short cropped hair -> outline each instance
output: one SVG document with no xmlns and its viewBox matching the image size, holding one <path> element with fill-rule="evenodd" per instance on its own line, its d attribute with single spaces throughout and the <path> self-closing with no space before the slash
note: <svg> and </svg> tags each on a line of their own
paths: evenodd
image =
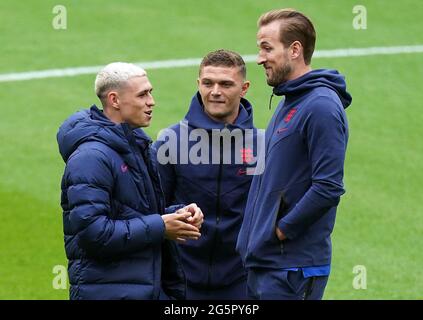
<svg viewBox="0 0 423 320">
<path fill-rule="evenodd" d="M 244 79 L 246 78 L 246 68 L 245 63 L 242 57 L 237 53 L 233 51 L 221 49 L 208 53 L 202 60 L 199 70 L 199 76 L 202 70 L 205 66 L 213 66 L 234 67 L 238 67 L 241 74 Z"/>
<path fill-rule="evenodd" d="M 105 66 L 97 75 L 95 81 L 95 92 L 101 101 L 105 98 L 105 94 L 111 90 L 120 88 L 131 78 L 139 76 L 146 76 L 147 74 L 145 70 L 135 65 L 130 63 L 118 62 L 114 62 Z"/>
<path fill-rule="evenodd" d="M 299 41 L 303 47 L 303 53 L 305 64 L 309 65 L 314 51 L 316 38 L 316 33 L 313 24 L 309 18 L 300 12 L 293 9 L 278 9 L 267 12 L 261 15 L 258 21 L 258 28 L 269 24 L 274 21 L 280 21 L 280 40 L 286 49 L 288 47 L 295 41 Z"/>
</svg>

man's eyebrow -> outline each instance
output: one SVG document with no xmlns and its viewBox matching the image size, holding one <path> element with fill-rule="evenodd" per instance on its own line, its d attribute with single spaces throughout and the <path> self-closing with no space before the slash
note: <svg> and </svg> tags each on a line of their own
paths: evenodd
<svg viewBox="0 0 423 320">
<path fill-rule="evenodd" d="M 152 88 L 148 89 L 146 89 L 138 92 L 137 95 L 140 95 L 145 93 L 150 92 L 154 89 Z"/>
<path fill-rule="evenodd" d="M 204 82 L 210 82 L 227 83 L 234 83 L 234 81 L 229 79 L 223 79 L 219 80 L 219 79 L 216 80 L 208 78 L 203 78 L 199 81 Z"/>
<path fill-rule="evenodd" d="M 225 84 L 229 84 L 236 83 L 232 80 L 222 80 L 220 81 L 218 82 L 220 83 Z"/>
<path fill-rule="evenodd" d="M 209 78 L 201 78 L 200 81 L 203 82 L 210 82 L 215 81 Z"/>
<path fill-rule="evenodd" d="M 265 40 L 263 41 L 257 41 L 257 46 L 266 45 L 270 45 L 270 43 Z"/>
</svg>

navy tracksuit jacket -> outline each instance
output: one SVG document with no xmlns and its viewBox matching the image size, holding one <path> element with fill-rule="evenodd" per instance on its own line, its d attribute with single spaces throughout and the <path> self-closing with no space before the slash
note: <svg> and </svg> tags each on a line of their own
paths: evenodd
<svg viewBox="0 0 423 320">
<path fill-rule="evenodd" d="M 273 89 L 275 95 L 285 96 L 285 100 L 281 101 L 266 130 L 265 168 L 263 174 L 254 177 L 249 194 L 243 223 L 238 237 L 237 248 L 247 268 L 257 267 L 278 269 L 287 268 L 328 265 L 331 261 L 331 235 L 334 225 L 337 206 L 344 191 L 343 184 L 344 161 L 348 137 L 348 125 L 344 109 L 350 105 L 351 97 L 346 91 L 345 78 L 335 70 L 313 70 L 299 78 L 284 83 Z M 285 241 L 279 241 L 275 233 L 276 225 L 288 236 Z"/>
<path fill-rule="evenodd" d="M 204 222 L 201 229 L 202 235 L 198 241 L 189 241 L 179 245 L 183 264 L 189 285 L 204 290 L 218 288 L 228 285 L 245 278 L 246 272 L 242 265 L 241 258 L 235 250 L 236 241 L 243 217 L 248 192 L 253 175 L 246 174 L 251 165 L 247 163 L 251 151 L 256 155 L 257 130 L 253 126 L 252 106 L 246 99 L 242 99 L 239 111 L 239 115 L 234 124 L 225 125 L 208 117 L 203 110 L 201 97 L 198 92 L 193 98 L 188 112 L 185 118 L 181 123 L 168 128 L 154 145 L 157 150 L 158 157 L 164 153 L 159 149 L 164 147 L 164 140 L 168 141 L 170 146 L 177 146 L 177 152 L 169 151 L 173 158 L 173 164 L 158 165 L 168 206 L 175 203 L 183 203 L 187 204 L 194 202 L 201 208 L 204 214 Z M 219 132 L 226 128 L 228 133 L 241 133 L 241 138 L 242 145 L 238 145 L 234 142 L 224 145 L 213 142 L 212 135 L 213 130 Z M 197 150 L 194 145 L 201 146 L 210 151 L 203 160 L 209 160 L 209 164 L 205 163 L 201 164 L 193 163 L 193 150 Z M 187 142 L 188 136 L 184 137 L 185 133 L 194 134 L 199 127 L 207 135 L 200 140 L 199 135 Z M 252 144 L 248 144 L 245 134 L 247 128 L 253 135 Z M 231 156 L 230 163 L 222 164 L 225 156 Z M 235 157 L 241 155 L 242 163 L 235 163 Z M 190 153 L 189 162 L 184 164 L 184 156 L 187 160 Z M 218 163 L 212 161 L 213 154 Z M 189 148 L 183 150 L 184 143 Z"/>
</svg>

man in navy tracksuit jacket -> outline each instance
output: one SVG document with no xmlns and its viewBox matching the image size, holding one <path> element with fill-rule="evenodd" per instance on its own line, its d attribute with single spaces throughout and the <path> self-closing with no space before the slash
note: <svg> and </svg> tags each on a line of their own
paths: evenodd
<svg viewBox="0 0 423 320">
<path fill-rule="evenodd" d="M 248 89 L 249 83 L 245 81 L 245 63 L 238 54 L 227 50 L 218 50 L 207 55 L 200 66 L 199 91 L 194 96 L 184 120 L 166 130 L 155 144 L 159 158 L 161 178 L 168 204 L 185 203 L 196 203 L 204 213 L 204 222 L 202 226 L 202 237 L 197 241 L 189 241 L 178 245 L 187 279 L 187 299 L 247 299 L 246 274 L 239 255 L 235 250 L 236 241 L 242 220 L 252 176 L 248 173 L 251 168 L 250 159 L 254 152 L 257 131 L 253 125 L 252 105 L 243 97 Z M 173 146 L 177 147 L 173 163 L 162 162 L 159 156 L 164 154 L 160 149 L 164 150 Z M 219 143 L 219 139 L 213 141 L 213 134 L 220 134 L 226 131 L 228 137 L 231 133 L 238 142 L 233 141 Z M 197 153 L 199 144 L 202 148 L 203 161 L 199 163 L 196 159 Z M 183 156 L 190 157 L 184 164 Z M 248 133 L 252 144 L 248 145 Z M 187 138 L 196 134 L 194 139 Z M 175 140 L 170 139 L 175 134 Z"/>
<path fill-rule="evenodd" d="M 351 104 L 351 96 L 347 93 L 344 77 L 334 70 L 311 70 L 310 63 L 315 41 L 315 33 L 311 21 L 301 13 L 291 10 L 274 10 L 261 16 L 259 20 L 259 31 L 257 36 L 259 49 L 258 61 L 265 69 L 268 84 L 274 88 L 273 93 L 278 96 L 285 96 L 278 106 L 266 130 L 265 168 L 263 174 L 254 177 L 248 198 L 247 207 L 237 243 L 237 247 L 248 270 L 249 296 L 259 299 L 321 299 L 329 276 L 331 259 L 331 235 L 334 225 L 337 206 L 343 193 L 343 168 L 348 136 L 348 126 L 344 109 Z"/>
<path fill-rule="evenodd" d="M 60 152 L 66 165 L 62 181 L 61 203 L 63 210 L 64 235 L 66 254 L 69 261 L 70 299 L 134 299 L 185 298 L 185 278 L 176 247 L 172 240 L 180 238 L 195 239 L 199 236 L 198 227 L 201 223 L 199 212 L 192 205 L 179 213 L 173 213 L 177 207 L 165 209 L 163 193 L 160 184 L 155 155 L 150 147 L 151 140 L 139 127 L 149 126 L 154 101 L 151 92 L 152 88 L 144 70 L 133 65 L 124 63 L 111 63 L 96 76 L 96 92 L 103 104 L 103 111 L 94 106 L 89 109 L 78 112 L 67 119 L 60 128 L 57 136 Z"/>
</svg>

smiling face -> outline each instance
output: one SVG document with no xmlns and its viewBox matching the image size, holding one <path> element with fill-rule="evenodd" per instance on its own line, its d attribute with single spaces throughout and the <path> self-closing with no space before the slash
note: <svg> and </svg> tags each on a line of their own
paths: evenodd
<svg viewBox="0 0 423 320">
<path fill-rule="evenodd" d="M 198 87 L 203 103 L 205 113 L 215 121 L 227 123 L 233 123 L 236 119 L 239 113 L 240 99 L 244 97 L 249 87 L 249 82 L 245 81 L 240 71 L 239 67 L 214 66 L 210 65 L 202 67 L 198 81 Z"/>
<path fill-rule="evenodd" d="M 145 127 L 149 127 L 152 117 L 153 107 L 155 104 L 152 94 L 151 95 L 153 89 L 151 84 L 146 76 L 135 76 L 137 77 L 130 78 L 122 87 L 117 90 L 113 107 L 117 110 L 120 118 L 117 122 L 123 122 L 128 123 L 132 128 Z"/>
<path fill-rule="evenodd" d="M 264 66 L 268 84 L 274 87 L 289 80 L 293 71 L 293 66 L 289 54 L 290 47 L 286 48 L 284 46 L 280 40 L 280 21 L 274 21 L 261 27 L 260 28 L 257 34 L 257 44 L 259 48 L 259 53 L 257 59 L 257 63 Z"/>
</svg>

